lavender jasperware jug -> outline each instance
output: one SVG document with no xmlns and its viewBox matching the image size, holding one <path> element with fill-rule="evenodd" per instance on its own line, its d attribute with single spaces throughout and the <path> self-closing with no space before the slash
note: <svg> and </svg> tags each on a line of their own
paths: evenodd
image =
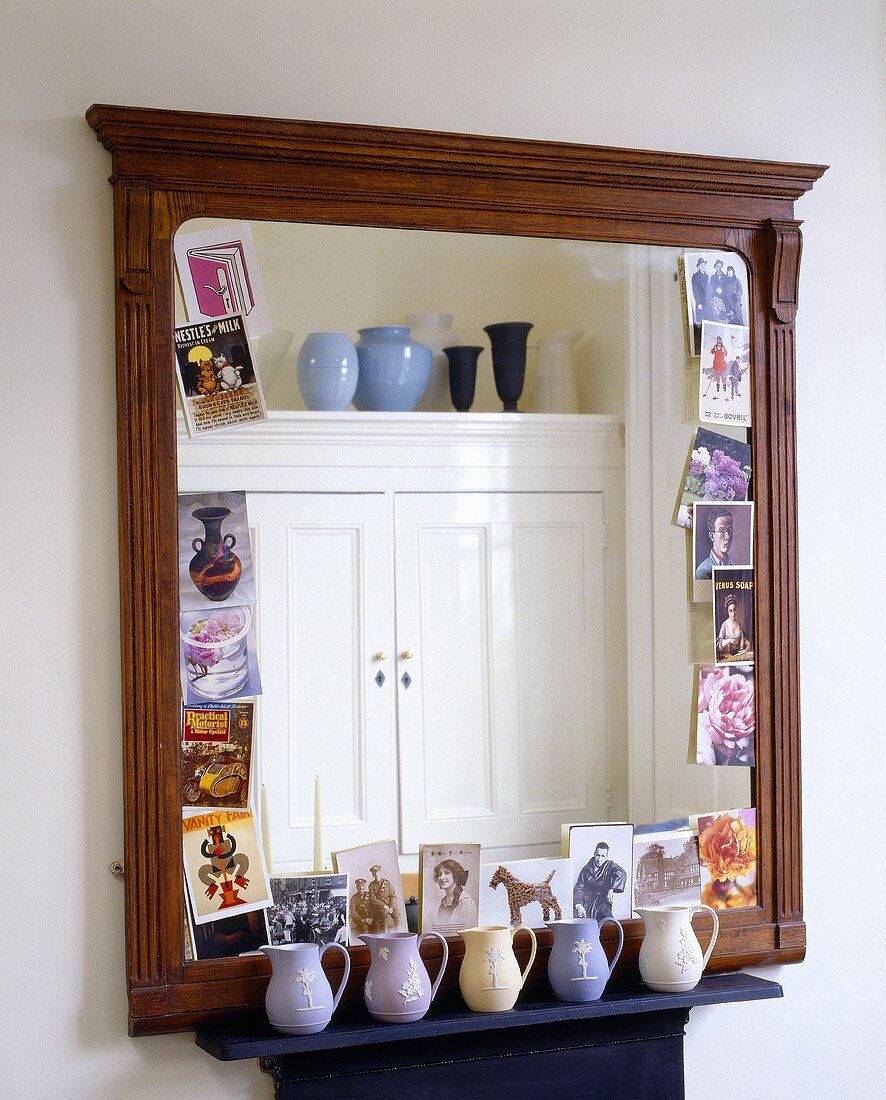
<svg viewBox="0 0 886 1100">
<path fill-rule="evenodd" d="M 369 948 L 371 961 L 364 987 L 364 999 L 369 1013 L 382 1023 L 407 1023 L 420 1020 L 426 1013 L 443 977 L 448 959 L 448 946 L 444 937 L 434 932 L 427 932 L 418 937 L 413 933 L 391 933 L 362 934 L 362 938 Z M 443 958 L 437 978 L 432 984 L 419 954 L 420 944 L 429 937 L 439 939 L 443 946 Z"/>
<path fill-rule="evenodd" d="M 588 918 L 577 918 L 546 922 L 553 934 L 553 943 L 548 962 L 548 976 L 555 995 L 564 1002 L 591 1002 L 600 998 L 622 950 L 624 939 L 622 927 L 618 921 L 608 917 L 600 921 Z M 613 924 L 618 930 L 619 943 L 611 963 L 607 958 L 600 941 L 600 930 L 605 923 Z"/>
<path fill-rule="evenodd" d="M 345 960 L 344 971 L 338 990 L 334 996 L 321 964 L 322 955 L 317 944 L 307 943 L 294 943 L 277 946 L 264 945 L 261 949 L 271 960 L 273 974 L 266 993 L 265 1005 L 269 1021 L 275 1030 L 288 1035 L 306 1035 L 322 1031 L 328 1024 L 346 986 L 350 970 L 350 958 L 346 949 L 337 943 L 326 944 L 322 953 L 333 948 L 342 952 Z"/>
</svg>

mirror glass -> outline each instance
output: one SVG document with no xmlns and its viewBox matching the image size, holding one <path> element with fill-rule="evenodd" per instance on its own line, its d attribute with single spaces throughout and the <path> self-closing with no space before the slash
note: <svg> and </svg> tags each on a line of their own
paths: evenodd
<svg viewBox="0 0 886 1100">
<path fill-rule="evenodd" d="M 686 356 L 677 249 L 584 241 L 253 221 L 251 227 L 274 330 L 254 345 L 271 421 L 189 439 L 179 423 L 179 492 L 246 490 L 257 586 L 256 630 L 263 691 L 257 707 L 253 800 L 275 873 L 312 869 L 315 776 L 320 776 L 324 864 L 333 850 L 395 837 L 404 871 L 415 872 L 419 843 L 481 842 L 484 861 L 559 854 L 562 821 L 659 821 L 753 803 L 750 769 L 702 767 L 688 761 L 697 664 L 713 652 L 712 606 L 690 599 L 687 532 L 672 525 L 676 493 L 697 426 L 697 363 Z M 447 400 L 417 413 L 306 412 L 295 371 L 298 351 L 308 334 L 407 324 L 411 314 L 451 314 L 451 343 L 482 346 L 471 411 L 456 414 Z M 485 325 L 531 321 L 525 385 L 516 415 L 501 413 Z M 189 221 L 182 234 L 224 223 Z M 177 289 L 176 325 L 188 321 Z M 424 317 L 421 325 L 440 331 L 441 318 Z"/>
</svg>

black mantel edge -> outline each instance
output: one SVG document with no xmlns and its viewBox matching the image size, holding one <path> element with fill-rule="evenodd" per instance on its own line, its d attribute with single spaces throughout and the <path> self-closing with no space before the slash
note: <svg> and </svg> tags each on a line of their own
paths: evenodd
<svg viewBox="0 0 886 1100">
<path fill-rule="evenodd" d="M 653 1013 L 713 1004 L 779 998 L 783 996 L 782 987 L 776 982 L 741 973 L 706 976 L 695 989 L 685 993 L 655 993 L 643 985 L 614 988 L 599 1001 L 587 1004 L 571 1004 L 552 1000 L 519 1002 L 515 1009 L 506 1013 L 485 1014 L 466 1011 L 452 1012 L 431 1010 L 423 1020 L 411 1024 L 395 1025 L 378 1023 L 368 1018 L 363 1022 L 339 1022 L 334 1019 L 324 1031 L 313 1035 L 297 1037 L 282 1036 L 261 1021 L 239 1025 L 232 1024 L 201 1030 L 196 1035 L 197 1045 L 221 1061 L 285 1056 L 302 1053 L 352 1049 L 382 1043 L 555 1023 L 574 1020 Z"/>
</svg>

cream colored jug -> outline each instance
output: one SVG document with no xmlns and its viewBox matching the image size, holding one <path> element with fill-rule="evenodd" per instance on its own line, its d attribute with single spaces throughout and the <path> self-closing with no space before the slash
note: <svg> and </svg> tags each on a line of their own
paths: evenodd
<svg viewBox="0 0 886 1100">
<path fill-rule="evenodd" d="M 573 360 L 573 347 L 584 334 L 581 330 L 572 330 L 549 336 L 538 341 L 538 353 L 533 394 L 533 411 L 539 413 L 577 413 L 579 409 L 578 393 Z"/>
<path fill-rule="evenodd" d="M 459 985 L 465 1001 L 470 1009 L 477 1012 L 502 1012 L 512 1010 L 535 958 L 537 946 L 535 932 L 523 925 L 512 928 L 501 926 L 483 926 L 459 932 L 465 943 L 465 952 L 459 976 Z M 532 941 L 531 954 L 525 970 L 521 973 L 513 949 L 513 937 L 521 930 L 527 932 Z"/>
<path fill-rule="evenodd" d="M 644 921 L 645 933 L 639 956 L 639 967 L 642 980 L 653 990 L 663 992 L 685 992 L 694 988 L 698 983 L 715 946 L 719 927 L 717 913 L 707 905 L 671 905 L 636 909 Z M 713 930 L 707 949 L 703 954 L 691 922 L 693 913 L 701 910 L 709 912 L 713 919 Z"/>
</svg>

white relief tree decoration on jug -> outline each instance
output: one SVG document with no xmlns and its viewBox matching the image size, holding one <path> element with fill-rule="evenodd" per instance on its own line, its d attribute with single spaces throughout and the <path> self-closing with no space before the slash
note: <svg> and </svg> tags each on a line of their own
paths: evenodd
<svg viewBox="0 0 886 1100">
<path fill-rule="evenodd" d="M 492 979 L 492 985 L 488 987 L 484 987 L 484 991 L 504 989 L 509 989 L 509 986 L 502 986 L 498 984 L 498 963 L 504 960 L 504 954 L 498 947 L 491 947 L 486 951 L 484 956 L 489 964 L 489 973 Z"/>
<path fill-rule="evenodd" d="M 372 1001 L 372 979 L 367 979 L 365 983 L 364 990 L 366 1000 L 371 1003 Z"/>
<path fill-rule="evenodd" d="M 423 989 L 418 968 L 414 958 L 410 958 L 408 966 L 406 979 L 399 989 L 399 993 L 404 999 L 404 1004 L 420 998 L 423 993 Z"/>
<path fill-rule="evenodd" d="M 310 987 L 316 980 L 316 974 L 310 967 L 304 967 L 296 973 L 294 980 L 300 982 L 302 987 L 302 992 L 307 1001 L 307 1006 L 298 1007 L 298 1011 L 307 1011 L 315 1008 Z"/>
<path fill-rule="evenodd" d="M 698 965 L 698 960 L 689 943 L 688 933 L 686 929 L 680 929 L 680 950 L 676 958 L 676 962 L 681 968 L 681 972 L 684 973 L 692 967 Z"/>
<path fill-rule="evenodd" d="M 595 975 L 587 975 L 587 955 L 591 951 L 593 946 L 592 942 L 583 938 L 573 942 L 575 943 L 571 953 L 577 954 L 579 958 L 579 965 L 581 969 L 581 977 L 572 977 L 571 981 L 586 981 L 597 980 Z"/>
</svg>

